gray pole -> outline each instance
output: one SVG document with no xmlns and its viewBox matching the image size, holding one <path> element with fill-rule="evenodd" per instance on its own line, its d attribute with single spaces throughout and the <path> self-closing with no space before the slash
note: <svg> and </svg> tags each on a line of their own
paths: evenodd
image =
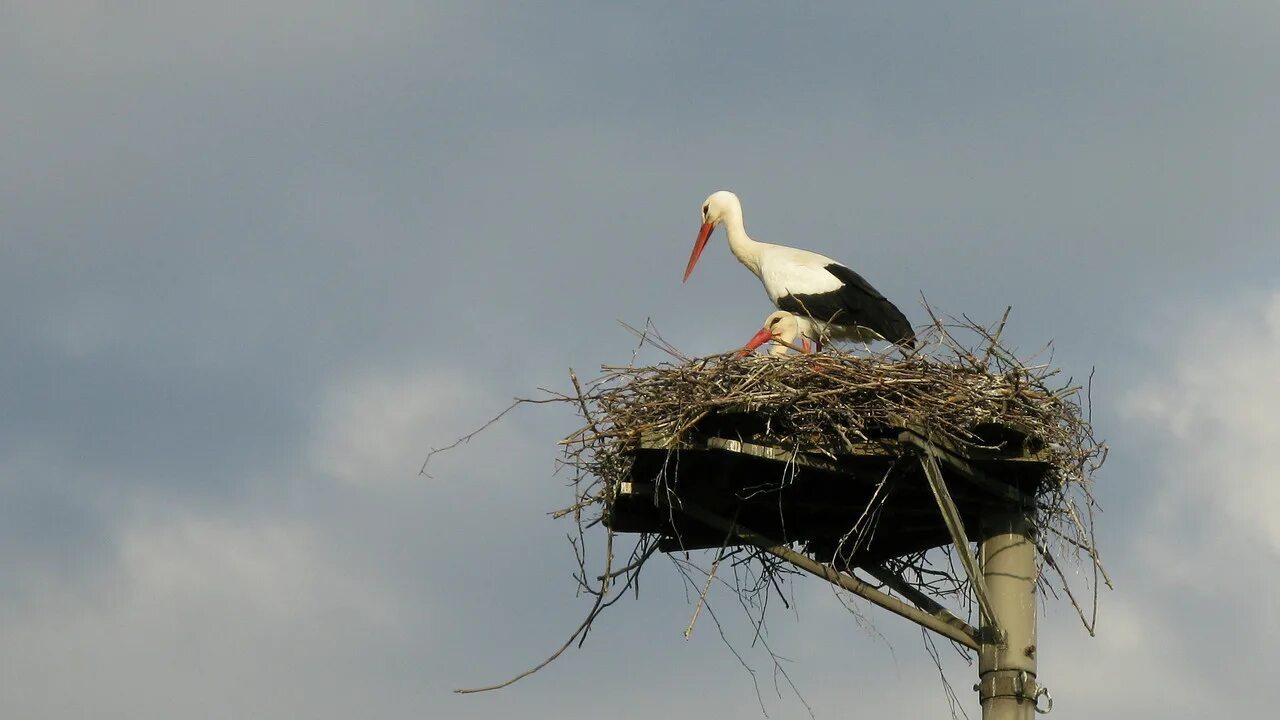
<svg viewBox="0 0 1280 720">
<path fill-rule="evenodd" d="M 1038 688 L 1036 681 L 1036 579 L 1037 574 L 1035 546 L 1029 537 L 1026 518 L 1020 508 L 990 508 L 983 517 L 979 560 L 989 593 L 996 626 L 1002 630 L 1003 638 L 984 637 L 979 652 L 979 693 L 983 720 L 1029 720 L 1033 718 Z"/>
</svg>

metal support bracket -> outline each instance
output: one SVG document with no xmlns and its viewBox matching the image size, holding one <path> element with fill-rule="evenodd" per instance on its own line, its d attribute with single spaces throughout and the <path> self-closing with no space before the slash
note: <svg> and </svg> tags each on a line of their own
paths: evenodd
<svg viewBox="0 0 1280 720">
<path fill-rule="evenodd" d="M 1034 675 L 1025 671 L 1009 670 L 1003 670 L 986 673 L 975 687 L 979 694 L 979 699 L 983 702 L 990 699 L 1001 697 L 1013 697 L 1020 701 L 1033 702 L 1037 695 L 1039 688 Z"/>
<path fill-rule="evenodd" d="M 958 627 L 949 621 L 919 609 L 829 565 L 821 563 L 785 545 L 753 531 L 729 519 L 704 509 L 675 495 L 671 500 L 676 509 L 701 523 L 769 553 L 898 615 L 914 622 L 972 650 L 979 650 L 978 640 L 969 626 Z"/>
<path fill-rule="evenodd" d="M 937 460 L 931 452 L 923 452 L 920 456 L 922 467 L 946 525 L 951 535 L 962 564 L 973 588 L 985 629 L 990 628 L 999 639 L 1001 633 L 995 619 L 988 589 L 975 557 L 972 553 L 959 511 L 947 488 Z"/>
<path fill-rule="evenodd" d="M 878 580 L 911 602 L 919 609 L 930 614 L 983 642 L 983 631 L 973 627 L 929 596 L 917 589 L 900 576 L 881 565 L 864 565 L 860 568 L 872 577 Z"/>
<path fill-rule="evenodd" d="M 986 673 L 974 687 L 979 694 L 979 700 L 983 703 L 996 698 L 1014 698 L 1018 703 L 1026 702 L 1031 704 L 1037 714 L 1049 714 L 1053 708 L 1053 698 L 1046 687 L 1039 685 L 1035 675 L 1024 670 L 1004 670 Z M 1039 702 L 1041 697 L 1045 697 L 1046 703 L 1042 708 Z"/>
</svg>

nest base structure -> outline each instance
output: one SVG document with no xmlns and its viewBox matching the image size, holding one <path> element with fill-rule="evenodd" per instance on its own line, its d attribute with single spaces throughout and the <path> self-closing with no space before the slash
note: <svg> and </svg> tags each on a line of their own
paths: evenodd
<svg viewBox="0 0 1280 720">
<path fill-rule="evenodd" d="M 670 552 L 750 544 L 978 652 L 978 691 L 983 720 L 1027 720 L 1052 708 L 1052 699 L 1037 681 L 1036 587 L 1038 574 L 1031 526 L 1037 495 L 1051 478 L 1052 462 L 1041 455 L 1041 442 L 1015 428 L 996 424 L 970 429 L 978 444 L 957 445 L 915 426 L 881 426 L 861 442 L 849 442 L 843 454 L 770 445 L 760 418 L 747 413 L 714 414 L 678 438 L 642 434 L 627 479 L 619 482 L 606 502 L 604 520 L 613 531 L 657 534 L 659 550 Z M 973 627 L 887 569 L 885 562 L 954 543 L 980 606 L 980 627 Z M 894 598 L 854 577 L 855 567 L 864 570 L 910 602 Z M 967 537 L 978 540 L 980 562 L 970 554 Z M 861 526 L 875 530 L 855 535 L 850 529 Z M 789 548 L 795 543 L 803 544 L 806 555 Z M 1038 706 L 1042 696 L 1049 699 L 1045 711 Z M 878 516 L 865 524 L 869 511 Z"/>
<path fill-rule="evenodd" d="M 1038 441 L 1015 428 L 992 424 L 973 429 L 981 444 L 957 446 L 914 426 L 881 426 L 835 455 L 805 448 L 777 446 L 758 417 L 746 412 L 710 416 L 677 439 L 644 434 L 635 450 L 629 478 L 618 484 L 604 511 L 605 523 L 616 532 L 652 533 L 660 536 L 659 549 L 667 552 L 736 545 L 741 541 L 684 513 L 684 501 L 786 544 L 803 543 L 807 552 L 818 560 L 845 567 L 878 565 L 890 559 L 947 545 L 954 542 L 918 458 L 923 453 L 934 453 L 965 530 L 972 537 L 979 537 L 983 515 L 993 509 L 1014 507 L 1030 510 L 1052 467 L 1042 456 Z M 874 531 L 855 541 L 847 535 L 874 507 Z"/>
<path fill-rule="evenodd" d="M 978 654 L 978 692 L 985 720 L 1024 720 L 1031 717 L 1047 692 L 1036 682 L 1036 602 L 1043 569 L 1056 574 L 1062 589 L 1093 632 L 1054 555 L 1062 546 L 1086 555 L 1105 579 L 1094 546 L 1090 476 L 1106 457 L 1106 445 L 1095 440 L 1087 415 L 1088 389 L 1071 384 L 1052 388 L 1047 381 L 1059 372 L 1046 365 L 1026 366 L 998 344 L 999 332 L 966 325 L 979 338 L 979 349 L 967 349 L 940 322 L 917 350 L 898 358 L 831 352 L 784 356 L 680 358 L 680 362 L 651 367 L 605 367 L 605 375 L 564 398 L 579 405 L 586 425 L 564 440 L 566 463 L 578 471 L 573 514 L 594 506 L 611 533 L 640 533 L 636 550 L 676 552 L 719 547 L 706 587 L 724 556 L 774 580 L 779 560 L 924 627 Z M 965 604 L 967 620 L 942 604 L 953 600 Z"/>
</svg>

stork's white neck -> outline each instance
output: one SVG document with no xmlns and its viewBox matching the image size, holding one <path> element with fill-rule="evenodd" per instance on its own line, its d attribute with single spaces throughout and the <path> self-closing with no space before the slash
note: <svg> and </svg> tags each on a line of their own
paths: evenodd
<svg viewBox="0 0 1280 720">
<path fill-rule="evenodd" d="M 746 232 L 741 209 L 740 206 L 730 208 L 725 214 L 722 221 L 728 239 L 728 243 L 731 251 L 737 259 L 756 275 L 760 276 L 760 255 L 766 244 L 754 241 Z"/>
</svg>

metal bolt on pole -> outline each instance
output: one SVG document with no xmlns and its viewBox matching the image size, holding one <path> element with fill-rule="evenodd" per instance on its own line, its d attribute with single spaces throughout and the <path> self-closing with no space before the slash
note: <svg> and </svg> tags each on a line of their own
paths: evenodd
<svg viewBox="0 0 1280 720">
<path fill-rule="evenodd" d="M 1036 585 L 1037 573 L 1035 545 L 1028 536 L 1027 520 L 1022 509 L 1015 507 L 989 509 L 983 516 L 979 560 L 990 597 L 995 624 L 1001 631 L 1002 637 L 992 637 L 990 633 L 984 633 L 979 651 L 979 694 L 983 720 L 1029 720 L 1034 717 L 1039 687 L 1036 682 Z"/>
</svg>

